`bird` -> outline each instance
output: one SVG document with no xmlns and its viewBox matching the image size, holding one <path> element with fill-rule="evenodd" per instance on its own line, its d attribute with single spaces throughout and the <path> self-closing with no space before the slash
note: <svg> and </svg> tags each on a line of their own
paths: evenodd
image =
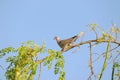
<svg viewBox="0 0 120 80">
<path fill-rule="evenodd" d="M 64 51 L 63 52 L 68 50 L 74 47 L 74 43 L 78 38 L 84 34 L 84 32 L 80 32 L 80 33 L 72 37 L 67 39 L 61 40 L 59 36 L 55 36 L 55 38 L 54 38 L 59 46 L 59 47 L 63 49 L 60 51 Z"/>
</svg>

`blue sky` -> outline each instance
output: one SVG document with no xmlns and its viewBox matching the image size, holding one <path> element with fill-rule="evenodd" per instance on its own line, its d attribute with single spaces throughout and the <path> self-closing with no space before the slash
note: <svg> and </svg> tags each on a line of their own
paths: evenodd
<svg viewBox="0 0 120 80">
<path fill-rule="evenodd" d="M 88 30 L 88 26 L 87 28 L 86 25 L 92 23 L 96 23 L 103 27 L 103 28 L 107 30 L 111 27 L 111 23 L 113 22 L 117 24 L 118 25 L 120 25 L 120 0 L 0 0 L 0 29 L 1 27 L 0 36 L 1 42 L 0 49 L 10 46 L 17 47 L 19 46 L 21 42 L 24 42 L 30 40 L 34 40 L 36 43 L 41 44 L 45 39 L 47 46 L 47 48 L 50 48 L 56 50 L 60 50 L 59 46 L 56 44 L 55 40 L 53 40 L 54 36 L 58 35 L 62 39 L 64 39 L 72 36 L 79 33 L 79 32 Z M 81 46 L 80 50 L 76 53 L 72 53 L 75 49 L 69 51 L 64 54 L 65 59 L 66 63 L 65 65 L 65 69 L 67 73 L 66 78 L 66 80 L 84 80 L 87 78 L 89 69 L 88 70 L 89 58 L 89 50 L 87 46 Z M 54 78 L 51 80 L 57 80 L 57 76 L 54 75 L 52 70 L 48 71 L 47 70 L 45 66 L 41 74 L 41 80 L 50 80 L 50 78 Z M 86 34 L 86 39 L 91 39 L 93 38 L 93 34 Z M 4 75 L 0 74 L 1 79 L 5 79 Z M 99 66 L 97 66 L 96 69 L 99 73 Z M 7 63 L 3 63 L 1 64 L 5 64 Z M 5 72 L 1 70 L 0 70 L 0 71 Z M 98 64 L 99 65 L 102 63 Z"/>
</svg>

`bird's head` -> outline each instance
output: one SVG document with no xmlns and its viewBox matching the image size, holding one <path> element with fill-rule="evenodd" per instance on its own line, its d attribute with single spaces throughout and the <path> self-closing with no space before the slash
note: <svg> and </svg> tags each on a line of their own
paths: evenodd
<svg viewBox="0 0 120 80">
<path fill-rule="evenodd" d="M 57 36 L 56 36 L 53 38 L 57 41 L 59 41 L 61 39 Z"/>
</svg>

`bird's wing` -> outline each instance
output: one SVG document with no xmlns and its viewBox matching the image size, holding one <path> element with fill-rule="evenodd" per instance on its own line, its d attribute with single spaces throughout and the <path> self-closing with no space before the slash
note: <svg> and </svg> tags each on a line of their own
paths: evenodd
<svg viewBox="0 0 120 80">
<path fill-rule="evenodd" d="M 64 40 L 60 40 L 64 43 L 71 43 L 76 41 L 80 36 L 84 35 L 84 32 L 80 32 L 80 33 L 70 38 Z"/>
<path fill-rule="evenodd" d="M 63 48 L 67 43 L 68 45 L 74 42 L 77 38 L 76 37 L 78 36 L 75 36 L 64 40 L 60 40 L 59 43 L 58 43 L 61 48 Z"/>
</svg>

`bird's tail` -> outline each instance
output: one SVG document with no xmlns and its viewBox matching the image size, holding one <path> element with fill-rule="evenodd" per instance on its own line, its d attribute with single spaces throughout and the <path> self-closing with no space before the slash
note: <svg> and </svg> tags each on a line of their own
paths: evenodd
<svg viewBox="0 0 120 80">
<path fill-rule="evenodd" d="M 78 38 L 84 35 L 84 32 L 80 32 L 77 36 Z"/>
<path fill-rule="evenodd" d="M 80 32 L 80 33 L 73 37 L 74 38 L 73 41 L 74 42 L 80 37 L 84 35 L 84 32 Z"/>
</svg>

